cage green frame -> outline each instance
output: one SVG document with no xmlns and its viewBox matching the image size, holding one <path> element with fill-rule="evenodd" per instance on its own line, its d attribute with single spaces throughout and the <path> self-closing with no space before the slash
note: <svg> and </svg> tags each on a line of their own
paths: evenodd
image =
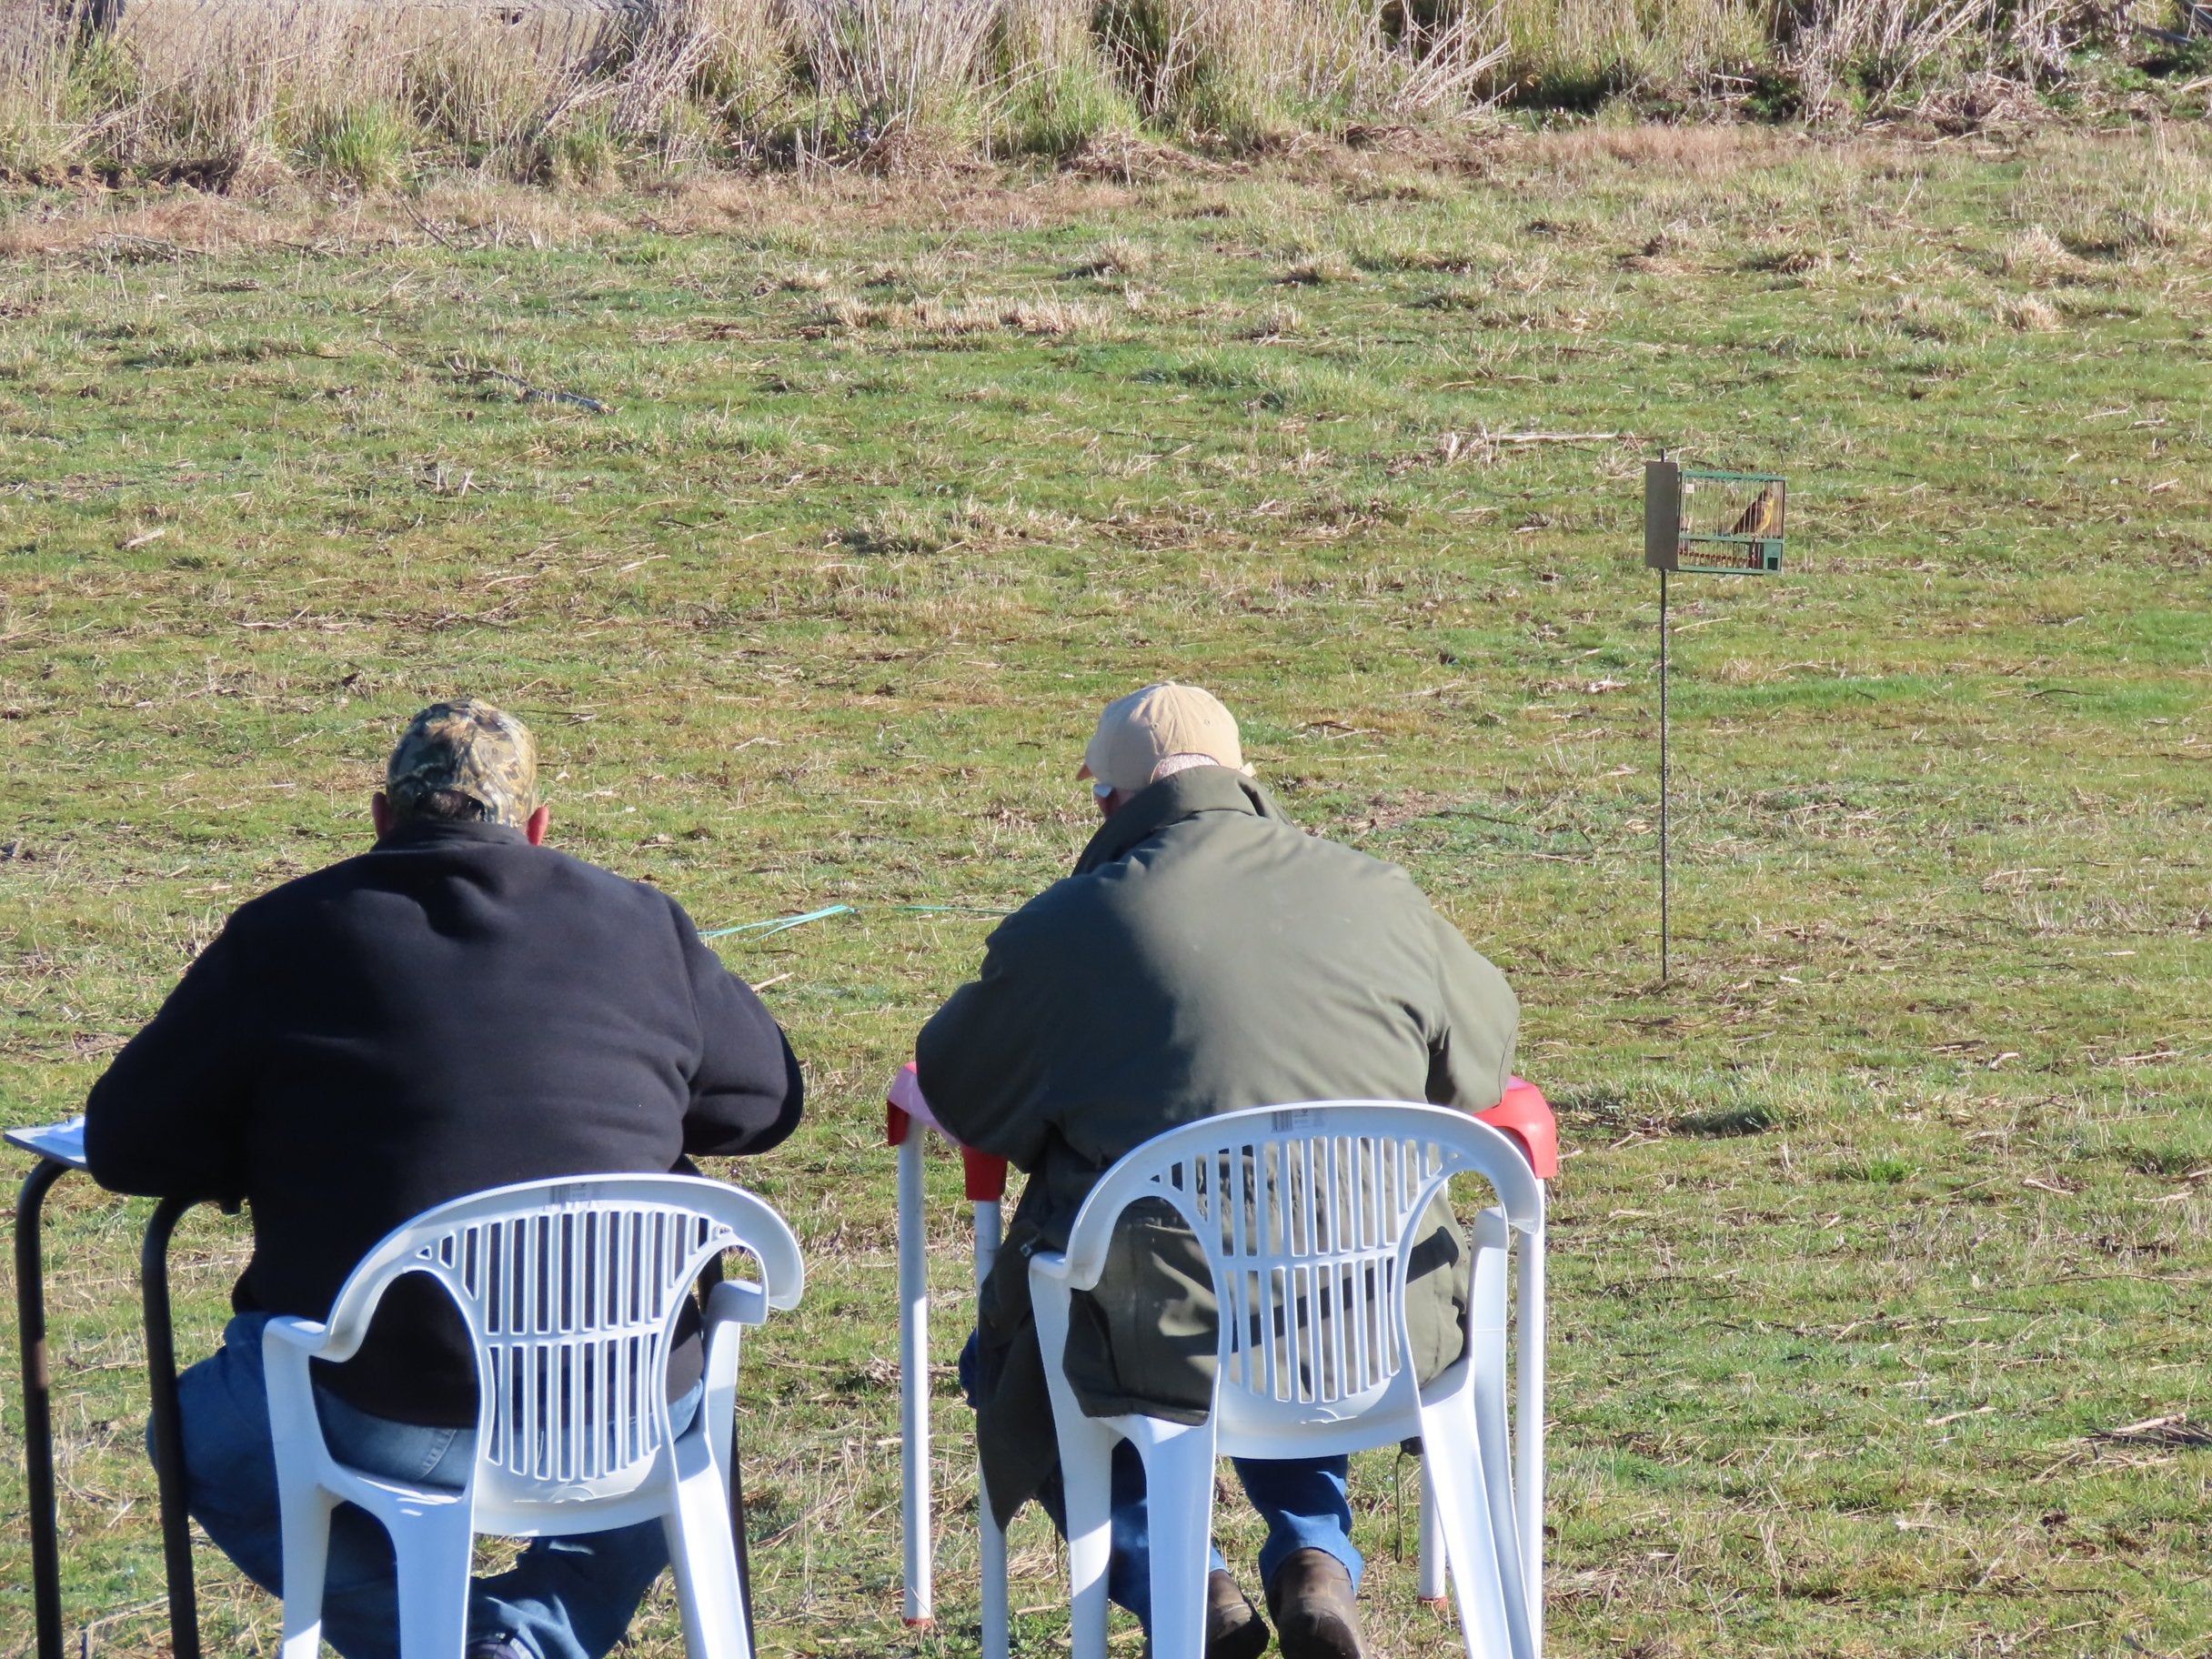
<svg viewBox="0 0 2212 1659">
<path fill-rule="evenodd" d="M 1670 460 L 1653 460 L 1645 466 L 1645 564 L 1659 570 L 1724 575 L 1775 574 L 1783 569 L 1786 527 L 1787 480 L 1784 475 L 1685 468 Z M 1706 486 L 1704 501 L 1692 502 L 1701 486 Z M 1710 514 L 1710 528 L 1700 528 L 1698 518 Z"/>
</svg>

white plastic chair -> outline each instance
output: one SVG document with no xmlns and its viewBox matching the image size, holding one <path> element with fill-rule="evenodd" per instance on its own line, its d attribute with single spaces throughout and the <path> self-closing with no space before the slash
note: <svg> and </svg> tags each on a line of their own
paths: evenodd
<svg viewBox="0 0 2212 1659">
<path fill-rule="evenodd" d="M 316 1659 L 332 1512 L 347 1502 L 373 1514 L 391 1535 L 398 1573 L 403 1659 L 457 1659 L 465 1644 L 473 1538 L 478 1533 L 520 1537 L 590 1533 L 660 1519 L 675 1571 L 688 1649 L 696 1659 L 750 1659 L 729 1500 L 739 1330 L 799 1301 L 804 1274 L 797 1242 L 782 1220 L 757 1196 L 704 1179 L 670 1175 L 581 1177 L 511 1185 L 441 1204 L 390 1234 L 362 1261 L 338 1292 L 327 1322 L 283 1317 L 266 1326 L 265 1360 L 281 1500 L 285 1659 Z M 342 1361 L 356 1352 L 383 1292 L 406 1273 L 425 1273 L 442 1285 L 462 1315 L 475 1349 L 479 1400 L 476 1460 L 462 1488 L 419 1490 L 338 1464 L 324 1443 L 309 1377 L 312 1360 Z M 704 1393 L 694 1423 L 673 1435 L 666 1393 L 667 1356 L 681 1310 L 705 1265 L 732 1248 L 751 1254 L 759 1280 L 716 1283 L 706 1304 Z"/>
<path fill-rule="evenodd" d="M 1144 1463 L 1149 1499 L 1153 1652 L 1161 1659 L 1202 1659 L 1215 1457 L 1290 1458 L 1329 1455 L 1423 1438 L 1424 1472 L 1469 1652 L 1479 1659 L 1538 1659 L 1541 1584 L 1539 1493 L 1515 1503 L 1508 1405 L 1508 1255 L 1514 1232 L 1533 1259 L 1543 1232 L 1543 1189 L 1523 1155 L 1503 1133 L 1453 1109 L 1358 1100 L 1240 1111 L 1169 1131 L 1129 1153 L 1101 1177 L 1077 1215 L 1066 1252 L 1031 1257 L 1031 1292 L 1065 1477 L 1074 1659 L 1105 1659 L 1111 1454 L 1117 1440 L 1131 1441 Z M 1188 1426 L 1141 1415 L 1085 1417 L 1063 1372 L 1071 1292 L 1097 1286 L 1116 1221 L 1131 1204 L 1164 1199 L 1193 1231 L 1206 1253 L 1221 1309 L 1215 1403 L 1208 1419 Z M 1468 1227 L 1474 1257 L 1464 1353 L 1423 1389 L 1411 1363 L 1403 1289 L 1419 1218 L 1453 1174 L 1483 1177 L 1500 1200 Z M 1542 1431 L 1541 1383 L 1532 1398 L 1526 1372 L 1512 1414 L 1524 1446 Z M 1518 1343 L 1542 1351 L 1542 1300 L 1523 1298 Z"/>
</svg>

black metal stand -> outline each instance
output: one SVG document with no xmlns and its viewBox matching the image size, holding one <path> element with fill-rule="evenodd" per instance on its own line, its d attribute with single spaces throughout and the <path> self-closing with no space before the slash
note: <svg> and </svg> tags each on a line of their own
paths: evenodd
<svg viewBox="0 0 2212 1659">
<path fill-rule="evenodd" d="M 142 1243 L 140 1268 L 149 1378 L 152 1452 L 156 1475 L 174 1659 L 201 1659 L 175 1354 L 167 1272 L 167 1250 L 175 1224 L 196 1201 L 170 1197 L 159 1201 Z"/>
<path fill-rule="evenodd" d="M 43 1249 L 43 1210 L 47 1192 L 74 1165 L 43 1157 L 22 1184 L 15 1212 L 15 1256 L 22 1358 L 25 1454 L 36 1659 L 64 1659 L 60 1552 L 51 1403 L 51 1368 L 46 1342 Z M 200 1659 L 189 1525 L 186 1509 L 166 1252 L 176 1221 L 194 1202 L 166 1198 L 157 1204 L 141 1249 L 141 1279 L 152 1404 L 153 1439 L 175 1659 Z"/>
<path fill-rule="evenodd" d="M 739 1437 L 733 1415 L 730 1459 L 730 1502 L 733 1541 L 738 1569 L 749 1653 L 758 1653 L 747 1527 L 744 1511 Z"/>
<path fill-rule="evenodd" d="M 1670 978 L 1670 835 L 1669 603 L 1668 571 L 1663 568 L 1659 573 L 1660 811 L 1659 815 L 1661 912 L 1661 979 L 1663 987 Z"/>
<path fill-rule="evenodd" d="M 70 1166 L 42 1158 L 22 1184 L 15 1212 L 15 1254 L 22 1363 L 26 1474 L 37 1659 L 64 1659 L 64 1647 L 60 1598 L 60 1570 L 51 1413 L 51 1376 L 46 1343 L 43 1266 L 42 1216 L 46 1193 Z"/>
</svg>

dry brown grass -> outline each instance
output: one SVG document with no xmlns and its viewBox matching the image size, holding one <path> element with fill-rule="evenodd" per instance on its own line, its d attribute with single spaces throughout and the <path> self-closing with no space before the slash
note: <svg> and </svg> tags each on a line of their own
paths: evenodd
<svg viewBox="0 0 2212 1659">
<path fill-rule="evenodd" d="M 1160 170 L 1159 138 L 1243 153 L 1347 133 L 1382 147 L 1479 117 L 1503 102 L 1585 109 L 1616 97 L 1721 112 L 1799 110 L 1816 122 L 1904 114 L 1946 132 L 2016 124 L 2044 115 L 2043 91 L 2077 75 L 2074 49 L 2111 24 L 2097 0 L 1816 0 L 1773 11 L 1750 0 L 528 0 L 509 9 L 448 0 L 135 0 L 108 35 L 85 30 L 79 16 L 20 1 L 0 18 L 0 168 L 46 177 L 76 170 L 235 186 L 301 175 L 323 184 L 377 189 L 459 168 L 524 179 L 589 182 L 641 166 L 845 163 L 910 170 L 1012 151 L 1043 153 L 1092 172 Z"/>
</svg>

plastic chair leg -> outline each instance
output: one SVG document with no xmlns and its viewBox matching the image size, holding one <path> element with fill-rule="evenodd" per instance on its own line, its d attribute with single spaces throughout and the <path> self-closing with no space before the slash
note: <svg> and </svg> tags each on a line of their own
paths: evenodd
<svg viewBox="0 0 2212 1659">
<path fill-rule="evenodd" d="M 1503 1581 L 1485 1480 L 1476 1440 L 1473 1399 L 1463 1390 L 1421 1411 L 1429 1493 L 1434 1503 L 1466 1647 L 1473 1659 L 1532 1659 L 1526 1649 L 1514 1644 L 1506 1612 L 1508 1594 L 1518 1603 L 1517 1585 L 1510 1592 Z"/>
<path fill-rule="evenodd" d="M 991 1513 L 988 1493 L 979 1492 L 981 1645 L 981 1659 L 1008 1659 L 1010 1649 L 1010 1615 L 1007 1544 L 1004 1533 Z"/>
<path fill-rule="evenodd" d="M 1066 1415 L 1056 1414 L 1065 1500 L 1071 1594 L 1071 1659 L 1106 1659 L 1108 1608 L 1107 1578 L 1111 1557 L 1111 1469 L 1113 1448 L 1121 1437 L 1100 1422 L 1072 1410 Z"/>
<path fill-rule="evenodd" d="M 1522 1516 L 1516 1505 L 1507 1394 L 1508 1232 L 1503 1214 L 1493 1208 L 1478 1216 L 1471 1232 L 1475 1249 L 1475 1266 L 1471 1292 L 1470 1338 L 1476 1351 L 1465 1393 L 1465 1413 L 1473 1431 L 1473 1448 L 1481 1474 L 1491 1545 L 1495 1553 L 1501 1609 L 1515 1659 L 1535 1659 L 1536 1644 L 1529 1603 L 1529 1575 L 1523 1566 Z"/>
<path fill-rule="evenodd" d="M 1475 1447 L 1501 1589 L 1502 1604 L 1515 1654 L 1533 1659 L 1535 1650 L 1527 1613 L 1527 1575 L 1523 1565 L 1520 1516 L 1516 1504 L 1503 1366 L 1476 1372 L 1469 1407 L 1475 1429 Z"/>
<path fill-rule="evenodd" d="M 282 1659 L 318 1659 L 330 1526 L 337 1501 L 324 1489 L 307 1481 L 280 1491 L 280 1520 L 283 1624 Z"/>
<path fill-rule="evenodd" d="M 662 1519 L 690 1659 L 750 1659 L 742 1590 L 739 1574 L 727 1491 L 704 1434 L 695 1430 L 680 1438 L 675 1447 L 677 1473 L 672 1505 Z"/>
<path fill-rule="evenodd" d="M 386 1527 L 392 1539 L 399 1586 L 400 1659 L 449 1659 L 462 1651 L 467 1640 L 473 1539 L 470 1512 L 465 1504 L 457 1503 L 431 1509 L 405 1511 Z"/>
<path fill-rule="evenodd" d="M 1204 1659 L 1207 1587 L 1216 1448 L 1212 1421 L 1187 1426 L 1144 1419 L 1130 1425 L 1145 1470 L 1150 1545 L 1151 1651 L 1156 1659 Z"/>
<path fill-rule="evenodd" d="M 1420 1520 L 1418 1529 L 1416 1595 L 1424 1604 L 1441 1604 L 1446 1596 L 1446 1564 L 1433 1484 L 1430 1479 L 1430 1458 L 1424 1454 L 1419 1461 Z"/>
</svg>

